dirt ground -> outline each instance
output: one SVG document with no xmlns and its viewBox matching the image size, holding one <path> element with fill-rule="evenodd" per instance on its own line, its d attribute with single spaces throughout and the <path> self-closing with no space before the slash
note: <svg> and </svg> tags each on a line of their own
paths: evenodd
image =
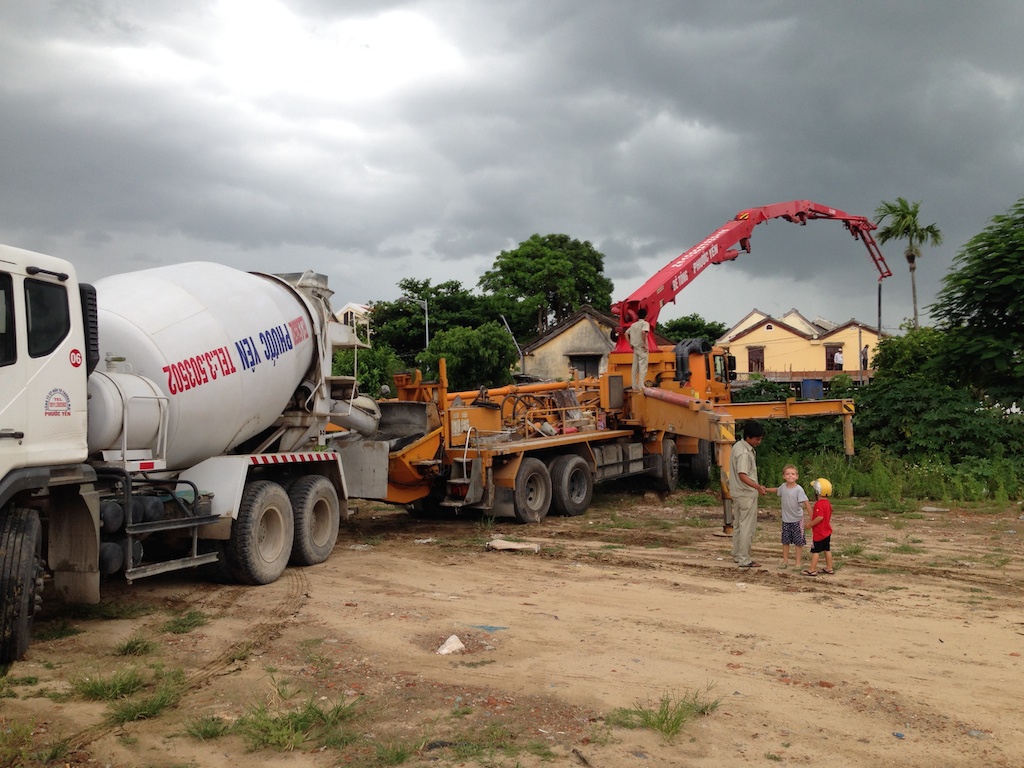
<svg viewBox="0 0 1024 768">
<path fill-rule="evenodd" d="M 330 560 L 317 567 L 288 570 L 279 582 L 260 588 L 220 585 L 179 573 L 107 588 L 110 605 L 137 608 L 137 617 L 69 618 L 51 605 L 36 628 L 43 637 L 63 625 L 79 633 L 35 642 L 26 659 L 11 667 L 0 709 L 0 730 L 31 724 L 36 748 L 65 745 L 54 765 L 77 766 L 436 766 L 738 766 L 774 764 L 876 766 L 1024 766 L 1024 722 L 1020 715 L 1024 643 L 1024 510 L 1016 504 L 968 509 L 921 505 L 895 512 L 867 501 L 837 500 L 834 521 L 835 575 L 811 578 L 779 565 L 777 500 L 763 508 L 753 554 L 765 567 L 752 571 L 735 568 L 713 498 L 681 491 L 666 497 L 622 487 L 600 492 L 588 514 L 527 527 L 472 518 L 420 521 L 395 508 L 365 504 L 357 509 Z M 189 734 L 189 723 L 216 717 L 229 724 L 255 712 L 282 712 L 310 702 L 324 708 L 349 701 L 358 714 L 350 725 L 351 743 L 326 745 L 313 738 L 286 751 L 251 748 L 238 732 L 204 740 Z M 107 676 L 131 664 L 146 670 L 184 670 L 184 694 L 179 703 L 150 718 L 115 726 L 108 718 L 110 704 L 72 694 L 72 681 Z M 670 739 L 655 730 L 622 728 L 607 719 L 617 710 L 675 702 L 690 695 L 720 703 Z M 165 631 L 167 621 L 194 609 L 208 622 L 184 635 Z M 116 647 L 135 636 L 156 641 L 152 653 L 137 659 L 115 654 Z M 489 551 L 486 543 L 497 538 L 538 545 L 538 551 Z M 444 656 L 436 650 L 454 634 L 467 648 Z"/>
</svg>

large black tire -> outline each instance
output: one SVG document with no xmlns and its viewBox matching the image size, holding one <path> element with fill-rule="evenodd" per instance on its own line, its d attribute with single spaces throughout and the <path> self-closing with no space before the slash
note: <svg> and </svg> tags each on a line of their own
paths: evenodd
<svg viewBox="0 0 1024 768">
<path fill-rule="evenodd" d="M 29 647 L 34 616 L 41 606 L 42 587 L 44 568 L 41 556 L 42 546 L 42 530 L 37 511 L 22 508 L 10 508 L 0 520 L 0 610 L 3 616 L 0 631 L 0 664 L 7 665 L 21 658 Z"/>
<path fill-rule="evenodd" d="M 711 469 L 714 464 L 714 444 L 709 441 L 703 440 L 698 440 L 698 449 L 696 454 L 690 456 L 689 465 L 689 480 L 698 485 L 705 486 L 710 482 L 711 474 Z"/>
<path fill-rule="evenodd" d="M 662 451 L 660 459 L 657 465 L 657 472 L 655 485 L 658 490 L 664 492 L 672 492 L 677 488 L 679 477 L 679 465 L 677 448 L 674 439 L 667 438 L 662 441 Z"/>
<path fill-rule="evenodd" d="M 575 454 L 566 454 L 557 457 L 550 465 L 550 472 L 552 488 L 552 509 L 557 513 L 569 516 L 577 516 L 584 513 L 592 501 L 594 485 L 593 475 L 589 465 L 583 457 Z"/>
<path fill-rule="evenodd" d="M 547 514 L 551 505 L 552 495 L 551 477 L 545 464 L 537 458 L 528 457 L 523 459 L 517 472 L 513 496 L 515 517 L 522 523 L 539 523 Z"/>
<path fill-rule="evenodd" d="M 326 561 L 336 544 L 340 523 L 340 506 L 337 493 L 332 483 L 323 475 L 310 475 L 298 479 L 291 487 L 288 493 L 292 506 L 294 522 L 294 536 L 290 561 L 292 565 L 305 566 L 314 565 Z"/>
<path fill-rule="evenodd" d="M 287 494 L 279 484 L 268 481 L 254 481 L 245 487 L 237 516 L 226 548 L 226 552 L 231 571 L 236 580 L 242 584 L 259 585 L 272 583 L 280 577 L 288 563 L 294 538 L 294 522 L 291 503 Z"/>
</svg>

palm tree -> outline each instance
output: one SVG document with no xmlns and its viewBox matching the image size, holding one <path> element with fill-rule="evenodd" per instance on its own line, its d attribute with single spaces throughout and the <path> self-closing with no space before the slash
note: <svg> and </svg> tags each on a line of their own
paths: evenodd
<svg viewBox="0 0 1024 768">
<path fill-rule="evenodd" d="M 913 317 L 914 327 L 919 328 L 918 307 L 915 276 L 917 259 L 921 256 L 919 245 L 925 243 L 935 246 L 942 244 L 942 235 L 935 223 L 922 227 L 918 220 L 920 201 L 912 203 L 901 197 L 896 197 L 896 203 L 885 201 L 876 209 L 877 222 L 880 226 L 887 217 L 890 223 L 878 230 L 877 239 L 881 245 L 891 240 L 905 239 L 907 244 L 904 254 L 908 264 L 912 283 Z"/>
</svg>

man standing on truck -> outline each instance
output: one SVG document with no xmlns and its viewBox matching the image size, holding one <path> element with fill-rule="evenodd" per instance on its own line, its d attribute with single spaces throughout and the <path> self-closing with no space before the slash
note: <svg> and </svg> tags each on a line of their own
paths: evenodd
<svg viewBox="0 0 1024 768">
<path fill-rule="evenodd" d="M 646 308 L 640 308 L 637 312 L 637 319 L 625 332 L 633 351 L 632 372 L 632 387 L 634 391 L 640 391 L 644 386 L 648 369 L 648 344 L 647 340 L 651 325 L 646 320 L 648 312 Z"/>
<path fill-rule="evenodd" d="M 734 560 L 740 568 L 759 568 L 760 564 L 752 560 L 750 552 L 756 530 L 758 497 L 767 493 L 766 488 L 757 481 L 756 448 L 762 441 L 764 434 L 764 428 L 758 420 L 749 420 L 744 422 L 743 439 L 737 441 L 733 447 L 730 460 L 729 489 L 733 504 L 734 529 L 732 543 L 732 552 Z"/>
</svg>

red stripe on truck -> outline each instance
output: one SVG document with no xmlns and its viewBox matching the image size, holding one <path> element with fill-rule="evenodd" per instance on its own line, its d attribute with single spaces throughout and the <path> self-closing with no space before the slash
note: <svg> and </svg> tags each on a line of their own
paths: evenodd
<svg viewBox="0 0 1024 768">
<path fill-rule="evenodd" d="M 265 465 L 291 463 L 301 463 L 325 461 L 336 461 L 338 458 L 338 454 L 334 452 L 318 452 L 314 453 L 286 453 L 254 455 L 250 456 L 250 463 L 256 465 Z"/>
</svg>

